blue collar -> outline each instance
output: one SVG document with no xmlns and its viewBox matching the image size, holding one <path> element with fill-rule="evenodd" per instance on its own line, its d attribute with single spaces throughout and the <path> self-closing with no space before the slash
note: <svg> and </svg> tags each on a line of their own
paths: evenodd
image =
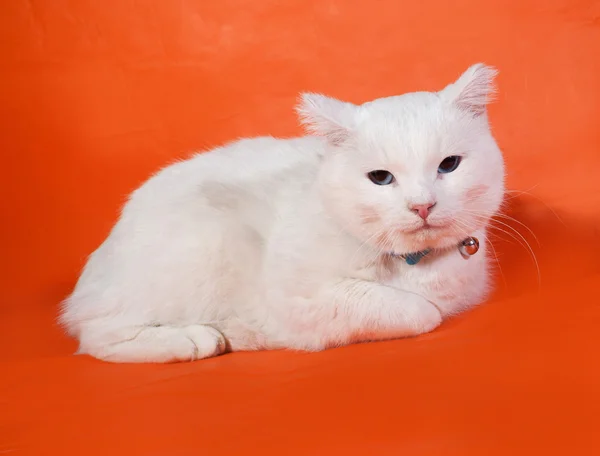
<svg viewBox="0 0 600 456">
<path fill-rule="evenodd" d="M 409 265 L 415 265 L 420 262 L 420 260 L 431 252 L 431 249 L 427 249 L 420 251 L 401 255 L 393 254 L 392 255 L 403 259 Z"/>
<path fill-rule="evenodd" d="M 479 240 L 475 237 L 467 237 L 460 242 L 457 246 L 458 250 L 464 259 L 467 259 L 478 252 L 479 248 Z M 391 253 L 392 256 L 403 259 L 408 265 L 415 265 L 420 262 L 422 258 L 431 253 L 432 249 L 427 249 L 411 253 L 398 255 L 399 254 Z"/>
</svg>

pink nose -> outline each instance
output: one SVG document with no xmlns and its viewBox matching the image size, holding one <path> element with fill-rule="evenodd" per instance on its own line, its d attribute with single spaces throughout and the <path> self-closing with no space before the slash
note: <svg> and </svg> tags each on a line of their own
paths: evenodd
<svg viewBox="0 0 600 456">
<path fill-rule="evenodd" d="M 418 204 L 412 205 L 410 206 L 410 210 L 417 214 L 424 220 L 426 220 L 430 213 L 432 209 L 436 204 L 435 201 L 434 203 Z"/>
</svg>

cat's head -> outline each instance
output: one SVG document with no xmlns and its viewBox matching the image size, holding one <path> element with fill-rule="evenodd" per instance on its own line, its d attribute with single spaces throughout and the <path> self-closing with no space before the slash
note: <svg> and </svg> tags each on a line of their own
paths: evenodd
<svg viewBox="0 0 600 456">
<path fill-rule="evenodd" d="M 303 94 L 297 111 L 309 132 L 326 137 L 328 146 L 320 169 L 319 183 L 325 207 L 343 228 L 358 238 L 383 250 L 401 254 L 432 248 L 444 248 L 455 244 L 487 224 L 502 202 L 504 190 L 504 167 L 502 155 L 490 131 L 486 108 L 494 92 L 493 80 L 496 74 L 495 69 L 481 64 L 471 66 L 457 81 L 438 92 L 420 92 L 379 99 L 360 105 L 356 105 L 315 94 Z"/>
</svg>

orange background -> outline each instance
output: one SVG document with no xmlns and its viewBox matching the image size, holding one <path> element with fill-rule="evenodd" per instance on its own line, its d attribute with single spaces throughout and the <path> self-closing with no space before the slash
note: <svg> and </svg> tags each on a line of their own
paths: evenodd
<svg viewBox="0 0 600 456">
<path fill-rule="evenodd" d="M 600 351 L 598 280 L 600 273 L 600 3 L 596 0 L 255 0 L 183 1 L 5 0 L 0 5 L 1 224 L 0 345 L 0 454 L 121 455 L 273 454 L 300 455 L 334 454 L 431 455 L 600 454 Z M 358 345 L 312 354 L 284 352 L 239 353 L 193 363 L 173 365 L 114 365 L 71 355 L 76 346 L 54 324 L 57 304 L 70 290 L 86 257 L 105 238 L 126 196 L 153 171 L 176 158 L 244 135 L 292 135 L 300 133 L 292 108 L 298 91 L 315 90 L 356 102 L 407 91 L 440 89 L 478 60 L 499 67 L 499 102 L 489 112 L 499 142 L 506 155 L 510 192 L 507 213 L 532 230 L 538 240 L 521 224 L 500 219 L 519 231 L 524 239 L 499 223 L 494 240 L 499 260 L 497 290 L 490 302 L 417 339 Z M 539 264 L 539 273 L 523 241 L 530 243 Z"/>
</svg>

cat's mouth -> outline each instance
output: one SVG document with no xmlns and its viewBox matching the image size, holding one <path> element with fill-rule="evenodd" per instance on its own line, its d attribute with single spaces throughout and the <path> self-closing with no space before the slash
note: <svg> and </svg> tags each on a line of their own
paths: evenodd
<svg viewBox="0 0 600 456">
<path fill-rule="evenodd" d="M 418 226 L 404 231 L 404 233 L 409 234 L 425 233 L 429 232 L 433 233 L 445 230 L 449 228 L 451 224 L 433 224 L 429 222 L 425 221 Z"/>
</svg>

